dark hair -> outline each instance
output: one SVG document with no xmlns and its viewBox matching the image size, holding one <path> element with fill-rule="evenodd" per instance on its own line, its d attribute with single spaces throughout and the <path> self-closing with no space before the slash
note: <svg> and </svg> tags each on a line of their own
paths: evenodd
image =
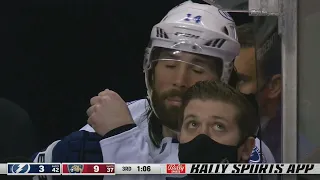
<svg viewBox="0 0 320 180">
<path fill-rule="evenodd" d="M 195 99 L 208 100 L 208 99 L 213 100 L 221 101 L 229 104 L 234 105 L 238 112 L 236 118 L 240 131 L 240 136 L 242 140 L 250 136 L 255 136 L 258 129 L 259 121 L 258 114 L 256 109 L 252 103 L 247 99 L 245 95 L 228 85 L 222 82 L 216 81 L 200 81 L 188 89 L 182 99 L 182 112 L 191 100 Z M 180 128 L 183 120 L 183 111 L 179 120 Z"/>
<path fill-rule="evenodd" d="M 254 27 L 253 23 L 247 23 L 236 27 L 237 37 L 238 35 L 238 40 L 242 48 L 254 47 L 255 45 L 254 31 Z"/>
<path fill-rule="evenodd" d="M 240 25 L 236 29 L 239 43 L 241 44 L 241 48 L 246 48 L 251 47 L 255 48 L 256 44 L 255 38 L 255 34 L 263 35 L 266 36 L 265 40 L 257 45 L 256 56 L 258 68 L 258 72 L 263 81 L 266 81 L 274 75 L 281 74 L 281 39 L 277 32 L 277 26 L 273 29 L 268 32 L 264 27 L 256 27 L 254 23 L 248 23 Z M 271 22 L 264 22 L 263 20 L 262 24 L 267 23 Z M 257 25 L 262 26 L 261 24 Z"/>
<path fill-rule="evenodd" d="M 274 31 L 264 43 L 258 50 L 258 55 L 257 59 L 259 67 L 258 68 L 258 72 L 261 77 L 263 81 L 266 81 L 276 74 L 281 74 L 281 70 L 282 66 L 281 61 L 281 39 L 279 35 L 278 36 L 277 31 Z M 263 51 L 265 52 L 260 52 Z"/>
<path fill-rule="evenodd" d="M 152 109 L 150 108 L 147 113 L 148 118 L 149 116 L 148 125 L 148 133 L 151 141 L 155 147 L 159 148 L 162 140 L 164 138 L 162 133 L 162 129 L 163 127 L 158 118 L 154 113 Z M 152 104 L 149 102 L 150 106 Z M 148 98 L 148 101 L 151 101 L 149 100 Z"/>
</svg>

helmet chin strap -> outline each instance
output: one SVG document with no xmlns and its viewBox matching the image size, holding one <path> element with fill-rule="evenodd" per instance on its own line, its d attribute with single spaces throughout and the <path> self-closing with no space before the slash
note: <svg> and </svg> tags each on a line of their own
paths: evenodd
<svg viewBox="0 0 320 180">
<path fill-rule="evenodd" d="M 163 125 L 163 129 L 162 133 L 164 137 L 171 137 L 177 139 L 178 137 L 178 132 L 171 129 Z"/>
<path fill-rule="evenodd" d="M 148 70 L 145 70 L 145 82 L 147 89 L 147 97 L 149 101 L 148 101 L 151 108 L 151 109 L 156 116 L 158 119 L 159 117 L 156 112 L 153 105 L 152 99 L 153 91 L 151 87 L 150 86 L 148 78 Z M 149 114 L 148 119 L 150 118 L 151 114 Z"/>
<path fill-rule="evenodd" d="M 159 117 L 156 112 L 153 105 L 152 98 L 151 99 L 152 95 L 152 89 L 151 91 L 149 87 L 148 86 L 147 94 L 147 98 L 148 98 L 151 109 L 157 118 L 159 118 Z M 150 113 L 148 118 L 150 118 L 151 114 Z"/>
</svg>

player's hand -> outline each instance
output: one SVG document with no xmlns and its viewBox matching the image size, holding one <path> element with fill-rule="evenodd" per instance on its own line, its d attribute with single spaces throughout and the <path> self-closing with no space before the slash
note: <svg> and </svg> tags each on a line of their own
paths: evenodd
<svg viewBox="0 0 320 180">
<path fill-rule="evenodd" d="M 124 100 L 115 92 L 107 89 L 107 90 L 100 92 L 99 95 L 94 97 L 90 99 L 91 107 L 87 110 L 87 114 L 89 117 L 87 122 L 99 135 L 103 136 L 110 131 L 121 126 L 134 123 L 129 110 Z"/>
</svg>

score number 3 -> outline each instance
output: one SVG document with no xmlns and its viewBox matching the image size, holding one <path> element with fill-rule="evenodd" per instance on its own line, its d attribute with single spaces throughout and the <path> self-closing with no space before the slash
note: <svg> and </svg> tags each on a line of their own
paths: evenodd
<svg viewBox="0 0 320 180">
<path fill-rule="evenodd" d="M 60 172 L 59 167 L 53 166 L 51 172 L 54 173 L 59 173 Z M 44 173 L 45 172 L 45 168 L 44 165 L 40 165 L 39 168 L 39 173 Z"/>
<path fill-rule="evenodd" d="M 41 165 L 39 167 L 39 172 L 42 173 L 44 172 L 44 167 L 45 166 Z"/>
</svg>

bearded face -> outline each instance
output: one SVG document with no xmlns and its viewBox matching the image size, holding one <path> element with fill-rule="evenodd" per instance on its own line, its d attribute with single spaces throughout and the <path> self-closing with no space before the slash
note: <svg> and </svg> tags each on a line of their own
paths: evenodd
<svg viewBox="0 0 320 180">
<path fill-rule="evenodd" d="M 181 99 L 183 92 L 179 90 L 175 89 L 171 89 L 160 93 L 155 90 L 153 91 L 154 93 L 151 100 L 152 100 L 154 109 L 155 110 L 158 117 L 163 125 L 173 130 L 177 130 L 178 128 L 178 121 L 180 113 L 181 105 Z"/>
<path fill-rule="evenodd" d="M 205 57 L 201 55 L 178 51 L 179 52 L 171 51 L 162 51 L 159 56 L 158 59 L 154 60 L 152 83 L 151 82 L 153 91 L 151 99 L 155 112 L 162 124 L 172 130 L 176 130 L 179 129 L 178 124 L 181 108 L 183 94 L 187 89 L 198 81 L 213 80 L 219 80 L 221 75 L 222 63 L 219 59 Z"/>
</svg>

